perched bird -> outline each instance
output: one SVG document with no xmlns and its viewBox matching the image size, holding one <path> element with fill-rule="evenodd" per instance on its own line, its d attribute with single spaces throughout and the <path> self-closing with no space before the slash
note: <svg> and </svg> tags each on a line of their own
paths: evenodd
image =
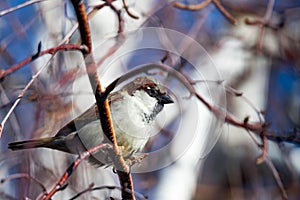
<svg viewBox="0 0 300 200">
<path fill-rule="evenodd" d="M 149 139 L 150 135 L 151 126 L 155 120 L 158 113 L 161 112 L 165 104 L 173 103 L 172 98 L 168 95 L 165 87 L 152 78 L 146 76 L 144 77 L 139 77 L 126 85 L 118 91 L 109 94 L 108 99 L 110 106 L 111 113 L 118 146 L 123 146 L 122 153 L 123 157 L 128 158 L 137 152 L 141 151 Z M 99 144 L 104 142 L 105 135 L 103 133 L 99 119 L 98 109 L 96 103 L 82 114 L 61 128 L 54 137 L 44 138 L 10 143 L 8 147 L 13 150 L 19 150 L 23 149 L 44 147 L 74 154 L 80 153 Z M 99 166 L 109 164 L 112 162 L 106 150 L 102 150 L 89 157 L 90 162 Z"/>
</svg>

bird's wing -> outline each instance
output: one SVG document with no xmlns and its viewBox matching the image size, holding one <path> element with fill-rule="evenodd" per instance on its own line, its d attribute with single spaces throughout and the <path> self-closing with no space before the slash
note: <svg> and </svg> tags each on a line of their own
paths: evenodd
<svg viewBox="0 0 300 200">
<path fill-rule="evenodd" d="M 93 121 L 97 119 L 98 114 L 98 110 L 96 104 L 93 104 L 92 106 L 78 117 L 71 121 L 58 131 L 56 135 L 54 136 L 66 136 L 70 134 L 71 133 L 75 132 L 81 128 L 88 123 Z"/>
<path fill-rule="evenodd" d="M 78 117 L 71 121 L 58 131 L 56 135 L 54 136 L 66 136 L 70 134 L 71 133 L 75 132 L 81 128 L 85 125 L 89 123 L 98 119 L 99 119 L 98 109 L 96 104 L 93 104 L 93 105 Z M 109 104 L 111 105 L 111 102 L 117 101 L 122 99 L 122 97 L 121 92 L 113 92 L 115 93 L 111 93 L 108 97 Z"/>
</svg>

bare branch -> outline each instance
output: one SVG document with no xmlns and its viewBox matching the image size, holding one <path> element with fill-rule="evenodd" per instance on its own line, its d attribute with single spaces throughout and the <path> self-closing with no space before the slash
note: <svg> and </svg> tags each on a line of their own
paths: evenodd
<svg viewBox="0 0 300 200">
<path fill-rule="evenodd" d="M 79 0 L 71 0 L 78 20 L 80 32 L 83 44 L 88 46 L 89 52 L 87 53 L 83 53 L 90 83 L 92 88 L 95 93 L 95 97 L 97 106 L 99 113 L 100 121 L 102 129 L 107 138 L 112 142 L 113 147 L 113 151 L 109 151 L 114 165 L 117 169 L 117 173 L 122 187 L 122 195 L 123 199 L 135 199 L 133 192 L 130 194 L 124 191 L 129 190 L 134 191 L 133 186 L 132 179 L 129 168 L 120 153 L 117 142 L 115 134 L 113 127 L 109 104 L 107 99 L 102 97 L 102 95 L 104 92 L 104 88 L 101 83 L 96 70 L 96 66 L 95 62 L 91 53 L 92 47 L 90 31 L 88 21 L 83 2 Z M 117 14 L 119 19 L 119 32 L 123 31 L 122 27 L 122 23 L 120 13 L 111 3 L 113 1 L 108 1 L 105 3 L 109 4 L 110 8 L 114 10 Z"/>
<path fill-rule="evenodd" d="M 1 122 L 0 127 L 0 137 L 1 139 L 3 129 L 8 119 L 13 112 L 16 107 L 19 103 L 23 97 L 25 93 L 31 86 L 44 69 L 47 67 L 51 60 L 50 58 L 48 61 L 48 62 L 45 63 L 32 78 L 24 88 L 18 96 L 18 97 L 10 109 L 5 116 Z"/>
<path fill-rule="evenodd" d="M 194 85 L 195 81 L 190 79 L 186 76 L 180 72 L 169 66 L 161 63 L 148 63 L 128 72 L 120 77 L 114 80 L 106 89 L 105 93 L 109 94 L 115 87 L 123 82 L 128 79 L 138 74 L 146 73 L 153 69 L 159 69 L 164 71 L 168 73 L 169 75 L 174 77 L 182 83 L 192 95 L 193 95 L 206 106 L 206 108 L 212 112 L 216 117 L 224 118 L 225 122 L 231 125 L 242 128 L 246 130 L 254 133 L 259 136 L 263 135 L 267 137 L 268 139 L 273 140 L 290 142 L 300 144 L 300 132 L 296 129 L 291 132 L 288 132 L 284 134 L 276 133 L 274 131 L 268 130 L 268 124 L 262 121 L 260 122 L 254 122 L 242 121 L 237 119 L 232 115 L 221 108 L 216 107 L 212 105 L 207 101 L 195 90 Z"/>
<path fill-rule="evenodd" d="M 5 15 L 20 9 L 30 5 L 44 1 L 48 1 L 46 0 L 30 0 L 28 1 L 27 1 L 14 7 L 1 11 L 0 12 L 0 17 L 4 16 Z"/>
<path fill-rule="evenodd" d="M 133 18 L 134 19 L 139 19 L 139 17 L 135 15 L 130 12 L 128 7 L 126 3 L 126 0 L 122 0 L 124 8 L 125 8 L 125 10 L 129 16 Z"/>
<path fill-rule="evenodd" d="M 235 25 L 237 24 L 237 20 L 226 10 L 220 2 L 219 0 L 212 0 L 212 1 L 215 5 L 220 11 L 231 23 Z"/>
<path fill-rule="evenodd" d="M 265 160 L 268 166 L 271 170 L 276 181 L 281 193 L 282 198 L 285 200 L 289 199 L 288 198 L 287 194 L 285 190 L 282 182 L 278 172 L 275 167 L 272 161 L 267 157 L 266 156 Z"/>
<path fill-rule="evenodd" d="M 173 2 L 173 6 L 180 9 L 184 9 L 192 11 L 196 11 L 202 9 L 206 7 L 211 3 L 213 3 L 219 10 L 231 23 L 235 25 L 237 24 L 237 20 L 228 12 L 220 2 L 219 0 L 205 0 L 201 2 L 201 3 L 193 5 L 188 5 L 178 2 Z"/>
<path fill-rule="evenodd" d="M 109 144 L 107 144 L 103 143 L 105 144 L 100 144 L 92 148 L 85 152 L 81 153 L 79 157 L 71 164 L 62 176 L 61 178 L 51 190 L 50 192 L 43 197 L 43 200 L 50 200 L 53 195 L 58 191 L 62 189 L 62 188 L 65 184 L 67 180 L 77 168 L 81 162 L 92 154 L 104 148 L 111 147 L 111 145 Z"/>
<path fill-rule="evenodd" d="M 94 188 L 93 183 L 89 185 L 89 187 L 77 194 L 68 200 L 74 200 L 76 199 L 82 195 L 88 192 L 99 190 L 105 190 L 103 189 L 110 190 L 118 190 L 122 191 L 122 187 L 116 186 L 101 186 L 95 187 Z M 137 192 L 134 192 L 134 195 L 139 199 L 144 200 L 148 199 L 145 196 Z M 130 193 L 131 195 L 133 191 L 129 190 L 126 190 L 126 192 Z"/>
<path fill-rule="evenodd" d="M 192 11 L 196 11 L 204 8 L 210 4 L 212 0 L 204 0 L 204 1 L 198 4 L 192 5 L 189 4 L 189 5 L 178 2 L 173 2 L 173 6 L 180 9 L 184 9 Z"/>
<path fill-rule="evenodd" d="M 49 54 L 55 54 L 59 51 L 65 50 L 66 51 L 86 51 L 86 47 L 82 45 L 70 44 L 64 44 L 59 46 L 47 49 L 42 51 L 38 50 L 37 53 L 29 57 L 28 57 L 19 63 L 18 63 L 15 65 L 14 65 L 8 69 L 4 70 L 0 70 L 0 79 L 10 74 L 19 69 L 27 64 L 44 55 Z"/>
<path fill-rule="evenodd" d="M 268 141 L 266 136 L 262 136 L 262 140 L 263 142 L 261 147 L 262 151 L 262 154 L 257 158 L 256 163 L 259 164 L 260 164 L 265 161 L 266 157 L 267 157 L 268 149 Z"/>
<path fill-rule="evenodd" d="M 261 52 L 263 49 L 263 41 L 266 27 L 273 27 L 270 25 L 269 24 L 272 16 L 273 8 L 274 10 L 275 0 L 269 0 L 269 1 L 265 14 L 263 18 L 259 18 L 252 20 L 251 20 L 248 18 L 245 19 L 245 23 L 249 25 L 254 25 L 259 26 L 259 31 L 258 38 L 256 46 L 258 52 Z"/>
<path fill-rule="evenodd" d="M 27 179 L 32 180 L 36 183 L 42 188 L 43 194 L 46 194 L 47 192 L 46 187 L 39 181 L 35 178 L 29 175 L 30 174 L 22 173 L 16 173 L 18 174 L 13 174 L 7 177 L 0 180 L 0 184 L 3 184 L 7 182 L 15 179 L 19 179 L 23 178 Z"/>
</svg>

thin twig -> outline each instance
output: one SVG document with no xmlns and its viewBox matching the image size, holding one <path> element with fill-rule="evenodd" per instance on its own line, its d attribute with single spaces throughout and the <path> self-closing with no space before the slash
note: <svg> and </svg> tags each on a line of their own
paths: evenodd
<svg viewBox="0 0 300 200">
<path fill-rule="evenodd" d="M 98 190 L 105 190 L 103 189 L 112 190 L 118 190 L 122 191 L 122 187 L 116 186 L 101 186 L 95 187 L 91 187 L 90 188 L 91 184 L 88 188 L 82 191 L 71 198 L 68 200 L 74 200 L 84 194 L 88 192 L 90 192 Z M 134 192 L 134 195 L 139 199 L 144 200 L 148 199 L 145 196 L 137 192 Z M 129 190 L 125 191 L 129 193 L 132 194 L 133 191 Z"/>
<path fill-rule="evenodd" d="M 1 17 L 9 13 L 13 12 L 17 10 L 33 4 L 38 3 L 44 1 L 48 1 L 46 0 L 30 0 L 28 1 L 27 1 L 23 3 L 8 9 L 6 9 L 2 11 L 0 11 L 0 17 Z"/>
<path fill-rule="evenodd" d="M 180 9 L 184 9 L 192 11 L 196 11 L 204 8 L 210 4 L 212 0 L 204 0 L 203 2 L 193 5 L 188 4 L 184 4 L 180 2 L 173 2 L 173 6 Z"/>
<path fill-rule="evenodd" d="M 69 199 L 69 200 L 73 200 L 86 193 L 90 191 L 92 191 L 90 190 L 94 187 L 94 183 L 92 183 L 87 187 L 89 188 L 87 188 L 76 194 L 76 195 Z"/>
<path fill-rule="evenodd" d="M 58 47 L 51 48 L 47 50 L 39 52 L 40 50 L 34 55 L 13 66 L 6 70 L 1 70 L 0 73 L 0 78 L 4 77 L 4 76 L 9 74 L 23 66 L 24 66 L 38 57 L 44 55 L 42 54 L 51 53 L 52 55 L 48 60 L 41 68 L 32 78 L 31 80 L 25 87 L 21 92 L 9 111 L 3 119 L 0 125 L 0 138 L 1 138 L 4 126 L 7 120 L 24 95 L 25 93 L 35 80 L 45 68 L 49 65 L 50 61 L 54 58 L 54 54 L 58 51 L 63 50 L 65 50 L 64 47 L 67 49 L 71 47 L 71 48 L 75 47 L 76 49 L 76 45 L 72 45 L 68 46 L 69 45 L 62 45 L 69 41 L 70 37 L 74 34 L 77 29 L 78 25 L 78 23 L 77 22 L 59 44 Z M 93 10 L 89 16 L 92 17 L 94 12 L 93 11 L 96 11 L 101 8 L 98 8 L 93 9 Z M 82 50 L 81 48 L 85 49 L 85 47 L 83 46 L 79 46 L 78 50 Z"/>
<path fill-rule="evenodd" d="M 56 52 L 63 50 L 81 50 L 85 49 L 85 47 L 81 45 L 70 45 L 66 44 L 68 45 L 63 45 L 38 52 L 34 55 L 27 58 L 21 62 L 17 64 L 6 70 L 2 71 L 0 77 L 6 76 L 7 74 L 11 73 L 20 68 L 26 64 L 36 59 L 36 58 L 46 54 L 52 54 L 52 57 L 40 68 L 36 74 L 32 76 L 32 78 L 27 84 L 18 96 L 16 100 L 10 109 L 1 122 L 0 127 L 0 138 L 1 138 L 3 130 L 4 127 L 8 119 L 12 113 L 23 97 L 25 93 L 31 86 L 37 78 L 41 73 L 48 65 Z"/>
<path fill-rule="evenodd" d="M 267 156 L 268 150 L 268 141 L 266 136 L 262 136 L 262 143 L 263 141 L 261 148 L 262 152 L 260 156 L 256 159 L 256 164 L 260 164 L 264 162 Z"/>
<path fill-rule="evenodd" d="M 265 159 L 265 160 L 268 166 L 271 170 L 274 177 L 280 190 L 281 195 L 284 200 L 287 200 L 288 198 L 288 196 L 284 188 L 284 186 L 278 172 L 273 163 L 267 156 Z"/>
<path fill-rule="evenodd" d="M 127 14 L 134 19 L 139 19 L 139 17 L 130 12 L 128 7 L 126 3 L 126 0 L 122 0 L 123 4 L 124 7 Z"/>
<path fill-rule="evenodd" d="M 277 132 L 270 130 L 265 131 L 263 134 L 264 135 L 268 137 L 268 139 L 278 142 L 288 142 L 298 144 L 300 144 L 300 129 L 294 128 L 296 129 L 294 129 L 290 131 L 285 131 Z"/>
<path fill-rule="evenodd" d="M 100 144 L 80 154 L 78 158 L 70 165 L 60 179 L 56 184 L 51 190 L 50 192 L 43 197 L 43 200 L 47 200 L 51 199 L 52 196 L 64 186 L 67 180 L 77 168 L 81 162 L 92 154 L 95 153 L 104 148 L 111 147 L 111 145 L 109 144 L 103 143 L 105 144 Z"/>
<path fill-rule="evenodd" d="M 251 20 L 248 18 L 245 19 L 245 23 L 249 25 L 254 25 L 259 26 L 258 41 L 257 39 L 256 47 L 258 52 L 261 52 L 263 49 L 263 42 L 265 31 L 265 30 L 267 27 L 271 27 L 272 29 L 272 25 L 269 25 L 272 15 L 275 4 L 275 0 L 269 0 L 267 8 L 265 14 L 263 18 L 259 18 L 252 20 Z"/>
<path fill-rule="evenodd" d="M 256 140 L 256 139 L 252 133 L 253 132 L 251 132 L 248 130 L 246 130 L 248 134 L 252 140 L 258 147 L 262 145 Z"/>
<path fill-rule="evenodd" d="M 52 54 L 52 55 L 58 52 L 59 51 L 65 50 L 66 51 L 86 51 L 86 47 L 82 45 L 70 44 L 64 44 L 56 47 L 50 48 L 42 51 L 38 50 L 37 53 L 31 56 L 26 58 L 22 61 L 5 70 L 0 70 L 0 79 L 12 73 L 29 63 L 44 55 L 48 54 Z"/>
<path fill-rule="evenodd" d="M 17 123 L 18 121 L 16 116 L 13 112 L 10 116 L 9 121 L 10 119 L 11 128 L 13 132 L 19 134 L 21 133 L 21 129 L 18 123 Z M 8 106 L 9 105 L 11 106 L 12 104 L 10 100 L 6 94 L 6 91 L 5 93 L 4 89 L 0 83 L 0 85 L 1 103 L 4 105 L 0 106 L 0 109 L 4 109 L 3 108 Z"/>
<path fill-rule="evenodd" d="M 275 3 L 275 0 L 269 0 L 269 1 L 266 12 L 265 13 L 264 20 L 265 22 L 269 22 L 272 16 L 273 11 Z"/>
<path fill-rule="evenodd" d="M 211 3 L 213 3 L 217 8 L 231 23 L 235 25 L 237 24 L 237 20 L 228 12 L 220 2 L 219 0 L 204 0 L 204 1 L 198 4 L 193 5 L 189 5 L 178 2 L 173 2 L 173 6 L 180 9 L 184 9 L 192 11 L 196 11 L 202 9 L 206 7 Z"/>
<path fill-rule="evenodd" d="M 27 84 L 18 96 L 14 103 L 8 112 L 3 119 L 0 125 L 0 138 L 1 138 L 3 130 L 4 127 L 8 119 L 13 112 L 16 107 L 19 103 L 23 97 L 25 93 L 31 86 L 44 69 L 47 67 L 51 60 L 50 58 L 47 62 L 40 68 L 36 74 L 32 76 L 32 78 Z"/>
<path fill-rule="evenodd" d="M 106 3 L 111 9 L 112 10 L 116 13 L 118 20 L 118 34 L 122 34 L 123 32 L 123 26 L 124 22 L 121 16 L 121 11 L 116 8 L 112 3 L 113 2 L 107 1 Z"/>
<path fill-rule="evenodd" d="M 51 53 L 52 55 L 45 64 L 41 68 L 32 78 L 31 80 L 25 87 L 21 92 L 21 93 L 15 102 L 12 107 L 3 119 L 0 125 L 0 138 L 1 138 L 4 126 L 7 120 L 24 95 L 25 93 L 35 80 L 45 68 L 49 65 L 50 61 L 54 58 L 54 55 L 57 51 L 64 50 L 63 48 L 70 48 L 71 46 L 76 47 L 76 45 L 71 45 L 69 46 L 64 44 L 68 42 L 72 35 L 74 34 L 78 27 L 78 23 L 77 22 L 59 44 L 58 47 L 51 48 L 47 50 L 44 51 L 46 52 L 39 52 L 32 56 L 13 66 L 6 70 L 1 70 L 0 73 L 0 78 L 4 77 L 4 76 L 9 74 L 32 61 L 37 58 L 37 57 L 47 53 Z M 91 18 L 95 12 L 102 8 L 103 7 L 97 7 L 92 10 L 89 15 L 89 18 Z M 85 49 L 85 47 L 83 46 L 78 46 L 79 48 L 78 51 L 81 48 Z"/>
<path fill-rule="evenodd" d="M 231 23 L 235 25 L 237 24 L 237 20 L 226 10 L 220 2 L 219 0 L 212 0 L 212 1 L 214 4 L 219 10 Z"/>
<path fill-rule="evenodd" d="M 257 49 L 259 53 L 260 52 L 263 50 L 263 41 L 265 33 L 265 30 L 269 23 L 271 19 L 273 10 L 274 9 L 275 1 L 276 0 L 269 0 L 269 1 L 265 15 L 263 19 L 263 21 L 264 23 L 260 26 L 259 37 L 257 45 Z"/>
<path fill-rule="evenodd" d="M 258 37 L 256 48 L 257 52 L 261 52 L 263 49 L 263 42 L 265 31 L 265 25 L 260 25 L 260 27 Z"/>
<path fill-rule="evenodd" d="M 35 178 L 26 173 L 16 173 L 18 174 L 13 174 L 7 177 L 0 180 L 0 184 L 3 184 L 7 182 L 15 179 L 19 179 L 23 178 L 33 180 L 35 182 L 42 188 L 43 194 L 46 194 L 47 192 L 46 187 L 39 181 Z"/>
</svg>

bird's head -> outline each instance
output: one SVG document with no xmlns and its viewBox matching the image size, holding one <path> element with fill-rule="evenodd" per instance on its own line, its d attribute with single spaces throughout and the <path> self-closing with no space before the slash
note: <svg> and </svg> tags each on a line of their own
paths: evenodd
<svg viewBox="0 0 300 200">
<path fill-rule="evenodd" d="M 166 104 L 175 103 L 167 92 L 167 89 L 156 80 L 152 78 L 147 76 L 142 76 L 144 77 L 139 77 L 125 86 L 124 89 L 126 89 L 128 93 L 128 94 L 133 95 L 138 91 L 141 91 L 146 92 L 147 95 L 151 97 L 156 99 L 158 103 L 162 105 Z"/>
<path fill-rule="evenodd" d="M 159 82 L 151 77 L 145 76 L 142 77 L 139 77 L 134 80 L 126 85 L 126 86 L 122 89 L 127 91 L 129 95 L 138 99 L 147 107 L 150 112 L 145 112 L 148 117 L 151 122 L 155 117 L 163 108 L 165 104 L 175 103 L 174 102 L 173 100 L 167 92 L 167 88 L 159 83 Z"/>
</svg>

